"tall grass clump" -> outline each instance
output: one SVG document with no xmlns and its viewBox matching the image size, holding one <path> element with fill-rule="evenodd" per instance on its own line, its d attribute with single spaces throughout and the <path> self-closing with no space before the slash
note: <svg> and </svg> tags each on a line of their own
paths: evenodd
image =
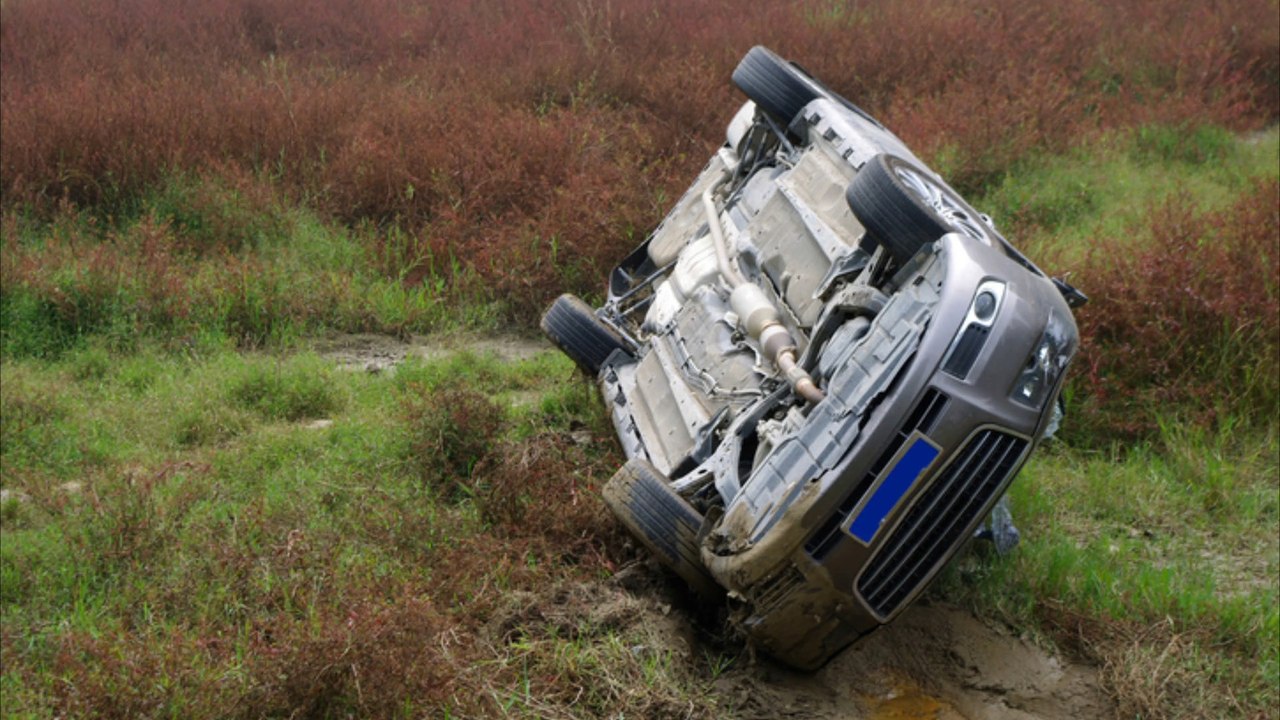
<svg viewBox="0 0 1280 720">
<path fill-rule="evenodd" d="M 292 421 L 325 417 L 341 406 L 341 398 L 334 389 L 332 371 L 328 363 L 317 357 L 292 359 L 288 364 L 261 362 L 248 364 L 230 386 L 230 396 L 235 404 L 258 413 L 268 419 Z"/>
<path fill-rule="evenodd" d="M 291 233 L 291 221 L 269 183 L 247 174 L 236 165 L 223 168 L 215 168 L 198 176 L 172 175 L 143 201 L 144 206 L 156 220 L 172 228 L 178 247 L 196 256 L 230 253 L 276 245 L 288 239 Z"/>
<path fill-rule="evenodd" d="M 423 482 L 447 497 L 459 497 L 472 491 L 471 480 L 476 467 L 488 454 L 505 422 L 504 410 L 483 394 L 469 388 L 448 386 L 428 391 L 420 385 L 411 384 L 403 397 L 401 410 L 409 435 L 408 447 L 412 464 L 417 466 Z"/>
</svg>

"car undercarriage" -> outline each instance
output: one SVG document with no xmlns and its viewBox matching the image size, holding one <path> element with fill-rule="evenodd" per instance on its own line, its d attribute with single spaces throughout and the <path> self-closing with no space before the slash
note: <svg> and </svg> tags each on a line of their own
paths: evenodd
<svg viewBox="0 0 1280 720">
<path fill-rule="evenodd" d="M 756 47 L 740 63 L 732 80 L 749 98 L 729 123 L 725 141 L 660 225 L 612 273 L 600 308 L 563 295 L 544 314 L 542 329 L 598 383 L 628 460 L 605 488 L 606 503 L 635 536 L 710 603 L 726 595 L 739 625 L 766 651 L 799 668 L 817 668 L 842 647 L 891 620 L 914 599 L 989 516 L 996 519 L 985 531 L 1006 546 L 1017 539 L 1005 508 L 991 513 L 1037 443 L 1058 425 L 1060 383 L 1079 342 L 1070 308 L 1086 300 L 1076 289 L 1043 273 L 890 132 L 868 114 L 763 47 Z"/>
</svg>

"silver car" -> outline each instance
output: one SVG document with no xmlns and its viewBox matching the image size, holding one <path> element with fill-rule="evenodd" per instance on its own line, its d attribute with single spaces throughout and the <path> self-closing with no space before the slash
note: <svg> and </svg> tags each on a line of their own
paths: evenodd
<svg viewBox="0 0 1280 720">
<path fill-rule="evenodd" d="M 1060 384 L 1079 343 L 1071 307 L 1085 302 L 1082 293 L 1040 271 L 884 126 L 798 68 L 758 46 L 739 63 L 732 80 L 748 99 L 728 125 L 727 141 L 649 238 L 613 270 L 602 308 L 563 295 L 544 313 L 542 329 L 598 383 L 628 460 L 605 487 L 605 502 L 634 535 L 710 603 L 727 595 L 736 622 L 766 651 L 797 668 L 816 668 L 844 646 L 895 618 L 980 527 L 1037 444 L 1057 422 Z"/>
</svg>

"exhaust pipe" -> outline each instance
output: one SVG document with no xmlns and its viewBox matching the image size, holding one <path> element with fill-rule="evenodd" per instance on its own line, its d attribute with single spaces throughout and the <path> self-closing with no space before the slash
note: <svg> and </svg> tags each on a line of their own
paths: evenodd
<svg viewBox="0 0 1280 720">
<path fill-rule="evenodd" d="M 713 195 L 730 176 L 727 171 L 702 193 L 702 200 L 720 271 L 731 289 L 730 302 L 741 323 L 751 337 L 757 340 L 767 356 L 783 375 L 796 393 L 807 401 L 816 404 L 824 398 L 824 394 L 808 373 L 798 366 L 796 343 L 781 321 L 779 313 L 761 288 L 748 282 L 729 255 L 726 242 Z"/>
</svg>

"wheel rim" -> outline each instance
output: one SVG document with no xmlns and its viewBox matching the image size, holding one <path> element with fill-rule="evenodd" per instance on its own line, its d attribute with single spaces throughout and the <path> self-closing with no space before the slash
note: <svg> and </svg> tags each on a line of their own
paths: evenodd
<svg viewBox="0 0 1280 720">
<path fill-rule="evenodd" d="M 956 230 L 974 239 L 985 243 L 989 242 L 980 217 L 958 202 L 956 197 L 946 191 L 939 185 L 908 166 L 897 165 L 893 168 L 895 174 L 907 189 L 926 205 L 934 210 L 944 222 Z"/>
</svg>

